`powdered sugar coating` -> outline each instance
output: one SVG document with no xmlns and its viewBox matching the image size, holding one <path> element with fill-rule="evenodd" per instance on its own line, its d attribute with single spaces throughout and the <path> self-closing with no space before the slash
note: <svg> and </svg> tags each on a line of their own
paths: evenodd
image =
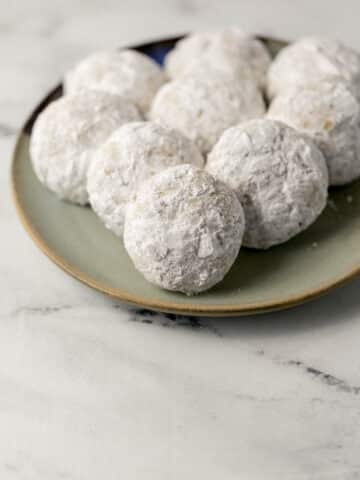
<svg viewBox="0 0 360 480">
<path fill-rule="evenodd" d="M 249 119 L 261 116 L 265 113 L 265 105 L 261 94 L 255 83 L 244 77 L 242 82 L 235 82 L 232 76 L 215 69 L 209 69 L 204 76 L 198 69 L 196 74 L 186 75 L 182 78 L 171 82 L 163 86 L 156 95 L 151 109 L 150 116 L 153 120 L 180 131 L 196 144 L 202 152 L 208 153 L 225 130 L 231 126 Z"/>
<path fill-rule="evenodd" d="M 200 152 L 194 144 L 180 133 L 176 131 L 151 122 L 135 122 L 126 125 L 115 131 L 110 137 L 98 150 L 94 161 L 88 173 L 88 185 L 89 199 L 93 209 L 109 229 L 118 235 L 122 237 L 126 205 L 133 197 L 141 183 L 155 174 L 167 168 L 180 164 L 187 163 L 203 167 L 204 159 Z"/>
<path fill-rule="evenodd" d="M 264 44 L 252 36 L 235 27 L 225 29 L 211 32 L 199 32 L 188 36 L 177 43 L 175 47 L 167 56 L 165 60 L 165 68 L 170 78 L 178 78 L 201 62 L 236 75 L 241 76 L 244 69 L 249 69 L 254 79 L 261 88 L 265 85 L 266 73 L 271 61 L 270 55 Z"/>
<path fill-rule="evenodd" d="M 317 85 L 289 89 L 275 97 L 268 111 L 268 116 L 288 124 L 293 127 L 306 133 L 311 137 L 324 154 L 329 171 L 329 179 L 330 185 L 342 185 L 352 181 L 360 176 L 360 106 L 357 100 L 347 85 L 341 82 L 322 82 Z"/>
<path fill-rule="evenodd" d="M 313 36 L 303 38 L 280 51 L 270 67 L 268 73 L 268 77 L 267 92 L 270 99 L 279 93 L 290 87 L 307 85 L 308 84 L 317 84 L 322 81 L 327 80 L 342 80 L 348 82 L 353 90 L 357 98 L 360 98 L 360 55 L 352 49 L 335 40 L 324 37 L 320 37 Z"/>
<path fill-rule="evenodd" d="M 243 242 L 245 246 L 260 249 L 265 249 L 277 244 L 283 243 L 308 227 L 319 216 L 326 204 L 327 199 L 328 177 L 326 162 L 321 152 L 310 139 L 285 124 L 268 119 L 250 121 L 229 129 L 223 135 L 209 156 L 206 168 L 215 178 L 223 181 L 236 192 L 244 210 L 246 221 L 246 228 Z"/>
<path fill-rule="evenodd" d="M 31 138 L 30 150 L 33 167 L 37 176 L 42 183 L 61 198 L 82 205 L 87 203 L 88 197 L 86 186 L 86 175 L 94 154 L 95 149 L 105 141 L 113 131 L 125 123 L 142 119 L 135 105 L 118 96 L 98 91 L 83 91 L 75 95 L 66 96 L 49 104 L 39 116 L 34 126 Z"/>
<path fill-rule="evenodd" d="M 97 52 L 89 56 L 82 61 L 65 75 L 65 89 L 67 93 L 75 93 L 82 89 L 96 89 L 125 97 L 134 103 L 142 112 L 146 113 L 150 107 L 151 103 L 156 92 L 166 80 L 164 72 L 151 58 L 137 51 L 136 50 L 125 50 Z"/>
<path fill-rule="evenodd" d="M 192 294 L 204 291 L 221 281 L 236 259 L 241 243 L 244 227 L 243 210 L 235 194 L 224 184 L 212 178 L 207 172 L 191 165 L 180 165 L 166 170 L 156 175 L 142 185 L 137 194 L 136 199 L 127 209 L 124 234 L 125 247 L 135 266 L 148 281 L 166 289 Z"/>
</svg>

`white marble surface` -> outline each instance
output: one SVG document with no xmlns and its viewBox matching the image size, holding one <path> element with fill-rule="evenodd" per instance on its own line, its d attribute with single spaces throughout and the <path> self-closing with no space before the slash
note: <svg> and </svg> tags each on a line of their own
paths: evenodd
<svg viewBox="0 0 360 480">
<path fill-rule="evenodd" d="M 0 148 L 1 152 L 0 189 L 0 480 L 145 480 L 206 479 L 237 480 L 360 479 L 360 280 L 320 300 L 288 312 L 229 320 L 176 318 L 131 311 L 77 283 L 53 266 L 34 246 L 17 220 L 9 190 L 9 165 L 15 134 L 29 110 L 72 62 L 92 49 L 147 39 L 209 25 L 235 23 L 266 34 L 292 38 L 304 33 L 318 32 L 334 34 L 360 48 L 359 2 L 262 0 L 225 1 L 211 0 L 106 0 L 0 1 Z"/>
</svg>

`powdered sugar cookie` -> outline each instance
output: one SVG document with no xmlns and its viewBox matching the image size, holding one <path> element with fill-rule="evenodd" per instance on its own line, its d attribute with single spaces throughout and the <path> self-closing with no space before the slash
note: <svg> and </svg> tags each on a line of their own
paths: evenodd
<svg viewBox="0 0 360 480">
<path fill-rule="evenodd" d="M 261 249 L 265 249 L 277 244 L 283 243 L 308 227 L 320 214 L 326 205 L 328 182 L 328 174 L 325 160 L 321 152 L 310 139 L 285 124 L 268 119 L 260 119 L 247 122 L 227 130 L 216 145 L 208 158 L 206 169 L 216 178 L 224 182 L 236 192 L 244 210 L 246 221 L 246 228 L 243 242 L 245 246 Z"/>
<path fill-rule="evenodd" d="M 265 111 L 265 105 L 261 94 L 254 82 L 244 77 L 242 82 L 235 82 L 232 76 L 215 69 L 210 69 L 205 76 L 198 68 L 196 74 L 186 75 L 180 79 L 164 85 L 157 94 L 154 100 L 150 114 L 152 119 L 172 128 L 177 129 L 194 142 L 202 152 L 207 153 L 213 146 L 225 130 L 231 126 L 252 118 L 262 116 Z"/>
<path fill-rule="evenodd" d="M 179 78 L 186 72 L 195 67 L 199 62 L 215 67 L 228 73 L 232 73 L 236 75 L 242 75 L 243 70 L 250 70 L 254 80 L 261 87 L 265 86 L 266 73 L 271 61 L 271 57 L 264 44 L 251 35 L 245 33 L 238 28 L 234 27 L 218 31 L 210 32 L 200 32 L 192 34 L 179 41 L 174 48 L 167 56 L 165 60 L 165 67 L 168 74 L 171 78 Z"/>
<path fill-rule="evenodd" d="M 279 93 L 290 87 L 312 84 L 317 84 L 322 81 L 327 80 L 342 80 L 348 82 L 351 86 L 357 98 L 360 98 L 360 55 L 352 49 L 335 40 L 323 37 L 312 36 L 303 38 L 280 51 L 270 67 L 268 73 L 267 93 L 270 99 Z"/>
<path fill-rule="evenodd" d="M 65 96 L 49 104 L 39 116 L 36 122 L 31 137 L 30 152 L 34 170 L 40 181 L 61 198 L 79 204 L 87 204 L 88 196 L 86 188 L 86 177 L 95 149 L 105 141 L 111 133 L 125 123 L 141 119 L 139 112 L 133 104 L 118 96 L 103 92 L 89 90 L 80 92 L 76 95 Z"/>
<path fill-rule="evenodd" d="M 75 93 L 82 89 L 96 89 L 125 97 L 134 103 L 142 112 L 146 113 L 150 106 L 153 98 L 156 92 L 165 81 L 165 76 L 163 71 L 152 59 L 145 55 L 134 50 L 117 50 L 112 51 L 95 53 L 86 58 L 71 70 L 67 74 L 65 78 L 65 89 L 67 93 Z"/>
<path fill-rule="evenodd" d="M 352 181 L 360 176 L 360 105 L 351 90 L 343 82 L 321 82 L 316 85 L 288 89 L 276 96 L 269 108 L 268 116 L 281 121 L 309 135 L 314 141 L 324 154 L 329 171 L 329 185 L 342 185 Z"/>
<path fill-rule="evenodd" d="M 108 228 L 118 235 L 122 237 L 125 212 L 126 206 L 136 192 L 141 183 L 155 174 L 167 168 L 184 163 L 192 164 L 200 167 L 204 166 L 204 160 L 200 152 L 194 144 L 179 132 L 151 122 L 135 122 L 123 126 L 112 134 L 108 140 L 97 151 L 96 157 L 88 173 L 88 185 L 89 199 L 92 207 Z"/>
<path fill-rule="evenodd" d="M 242 208 L 234 192 L 224 184 L 211 177 L 207 172 L 191 165 L 183 165 L 170 168 L 156 175 L 142 185 L 137 194 L 135 200 L 127 209 L 124 234 L 125 247 L 136 267 L 148 281 L 166 289 L 192 294 L 204 291 L 221 281 L 236 259 L 241 243 L 244 227 L 244 218 Z"/>
</svg>

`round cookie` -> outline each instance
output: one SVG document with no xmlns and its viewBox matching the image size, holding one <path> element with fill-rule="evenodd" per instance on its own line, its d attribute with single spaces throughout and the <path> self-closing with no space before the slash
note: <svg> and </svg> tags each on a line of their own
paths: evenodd
<svg viewBox="0 0 360 480">
<path fill-rule="evenodd" d="M 276 96 L 268 111 L 268 117 L 279 120 L 309 135 L 314 141 L 325 156 L 329 172 L 329 185 L 342 185 L 352 181 L 360 176 L 360 106 L 354 95 L 345 83 L 339 82 L 322 82 L 316 85 L 288 89 Z"/>
<path fill-rule="evenodd" d="M 88 173 L 88 190 L 90 203 L 93 209 L 102 220 L 106 226 L 116 234 L 122 236 L 126 206 L 133 196 L 141 183 L 155 174 L 169 167 L 185 163 L 193 164 L 200 167 L 204 166 L 204 159 L 196 146 L 179 132 L 151 122 L 135 122 L 126 125 L 115 131 L 105 143 L 98 149 L 96 156 Z"/>
<path fill-rule="evenodd" d="M 151 103 L 156 92 L 166 80 L 164 72 L 152 59 L 145 55 L 134 50 L 117 50 L 112 51 L 98 52 L 89 56 L 82 61 L 65 75 L 65 89 L 66 93 L 75 93 L 82 89 L 94 89 L 104 91 L 122 96 L 133 102 L 142 112 L 146 113 L 150 107 Z"/>
<path fill-rule="evenodd" d="M 267 93 L 269 98 L 272 98 L 279 93 L 290 87 L 307 85 L 308 84 L 317 84 L 322 81 L 327 80 L 344 80 L 350 84 L 357 98 L 360 98 L 360 55 L 352 49 L 335 40 L 323 37 L 305 37 L 281 50 L 271 65 L 268 72 Z"/>
<path fill-rule="evenodd" d="M 235 82 L 232 76 L 215 69 L 209 69 L 205 76 L 200 69 L 196 69 L 196 74 L 186 75 L 182 78 L 171 82 L 163 86 L 155 97 L 150 114 L 151 119 L 169 127 L 177 129 L 194 142 L 203 153 L 208 153 L 224 131 L 231 126 L 246 120 L 262 116 L 265 111 L 264 101 L 259 89 L 250 79 L 243 77 L 243 81 Z"/>
<path fill-rule="evenodd" d="M 324 208 L 327 200 L 328 174 L 325 160 L 321 152 L 310 139 L 285 124 L 269 119 L 260 119 L 247 122 L 227 130 L 216 145 L 208 158 L 206 169 L 216 178 L 224 182 L 236 192 L 244 210 L 246 221 L 246 227 L 243 244 L 251 248 L 264 249 L 286 241 L 305 229 L 316 220 Z"/>
<path fill-rule="evenodd" d="M 30 151 L 33 167 L 37 176 L 42 183 L 61 198 L 82 205 L 87 203 L 86 177 L 95 149 L 105 141 L 113 131 L 128 122 L 142 120 L 137 108 L 133 104 L 118 96 L 103 92 L 90 90 L 80 92 L 76 95 L 65 96 L 49 104 L 38 117 L 31 135 Z"/>
<path fill-rule="evenodd" d="M 191 165 L 180 165 L 166 170 L 154 176 L 139 189 L 134 202 L 129 205 L 126 214 L 124 237 L 125 247 L 135 266 L 148 281 L 165 289 L 183 292 L 190 295 L 204 291 L 221 281 L 235 260 L 241 245 L 244 227 L 243 210 L 234 192 L 224 184 L 211 177 L 207 172 Z"/>
<path fill-rule="evenodd" d="M 266 73 L 271 61 L 270 55 L 264 44 L 251 35 L 245 33 L 238 28 L 233 27 L 218 31 L 210 32 L 200 32 L 192 34 L 179 41 L 173 50 L 169 52 L 165 60 L 165 68 L 170 78 L 178 78 L 198 64 L 198 62 L 205 63 L 229 73 L 233 73 L 241 76 L 244 69 L 249 69 L 254 79 L 261 88 L 265 85 Z"/>
</svg>

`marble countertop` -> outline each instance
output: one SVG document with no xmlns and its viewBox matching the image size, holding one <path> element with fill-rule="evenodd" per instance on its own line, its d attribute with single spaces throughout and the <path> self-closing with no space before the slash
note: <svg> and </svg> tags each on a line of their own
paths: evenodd
<svg viewBox="0 0 360 480">
<path fill-rule="evenodd" d="M 0 0 L 0 87 L 0 139 L 1 157 L 0 180 L 0 480 L 166 480 L 188 479 L 227 480 L 360 480 L 360 280 L 356 281 L 326 297 L 290 311 L 263 316 L 232 319 L 194 319 L 128 309 L 70 279 L 38 251 L 19 224 L 12 203 L 9 186 L 9 167 L 16 133 L 31 108 L 73 62 L 93 49 L 135 42 L 212 25 L 238 24 L 254 31 L 289 38 L 310 32 L 333 34 L 360 49 L 359 2 L 262 0 L 223 1 L 213 0 L 94 0 L 90 1 L 68 0 Z"/>
</svg>

